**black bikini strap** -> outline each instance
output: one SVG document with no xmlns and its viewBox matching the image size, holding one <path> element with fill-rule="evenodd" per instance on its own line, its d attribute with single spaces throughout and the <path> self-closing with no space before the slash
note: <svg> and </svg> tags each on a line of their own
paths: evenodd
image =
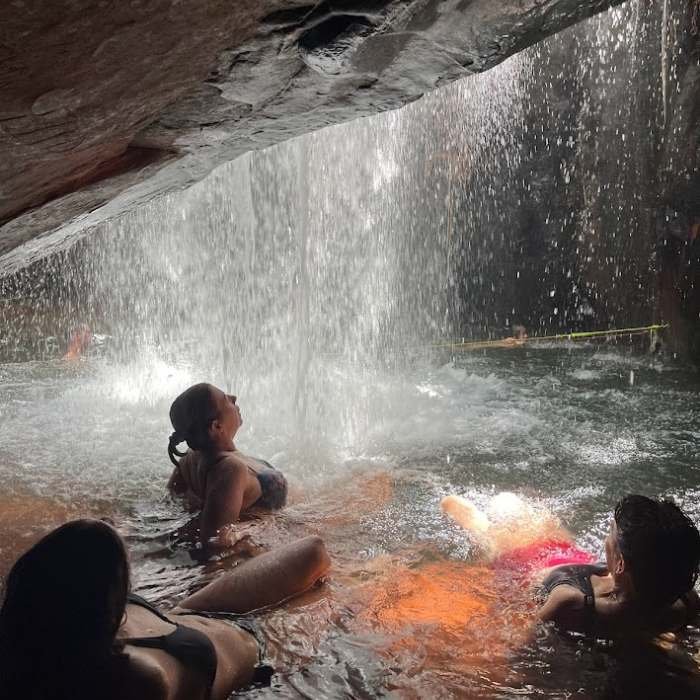
<svg viewBox="0 0 700 700">
<path fill-rule="evenodd" d="M 593 637 L 595 618 L 595 595 L 590 577 L 591 576 L 587 576 L 584 583 L 585 588 L 584 592 L 584 610 L 583 608 L 584 625 L 586 633 L 589 637 Z"/>
<path fill-rule="evenodd" d="M 145 608 L 154 614 L 162 620 L 176 626 L 178 625 L 175 623 L 167 617 L 154 605 L 139 595 L 130 592 L 127 597 L 127 602 Z"/>
</svg>

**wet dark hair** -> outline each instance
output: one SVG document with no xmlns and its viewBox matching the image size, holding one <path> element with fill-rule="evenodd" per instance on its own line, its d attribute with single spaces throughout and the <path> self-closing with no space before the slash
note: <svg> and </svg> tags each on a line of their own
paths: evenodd
<svg viewBox="0 0 700 700">
<path fill-rule="evenodd" d="M 217 418 L 218 412 L 212 396 L 212 385 L 205 383 L 200 383 L 192 386 L 178 396 L 172 403 L 169 414 L 174 431 L 169 437 L 168 454 L 171 461 L 176 467 L 179 461 L 175 458 L 185 456 L 176 448 L 179 443 L 186 442 L 191 449 L 200 451 L 206 449 L 209 445 L 209 428 L 213 420 Z"/>
<path fill-rule="evenodd" d="M 112 687 L 126 658 L 122 652 L 123 646 L 114 639 L 124 615 L 129 587 L 129 568 L 125 547 L 118 533 L 103 521 L 77 520 L 68 523 L 49 533 L 16 561 L 6 580 L 4 600 L 0 612 L 0 687 L 3 697 L 37 700 L 80 700 L 108 696 L 107 688 Z"/>
<path fill-rule="evenodd" d="M 629 569 L 635 588 L 642 602 L 654 608 L 659 608 L 671 604 L 695 585 L 700 565 L 700 534 L 694 523 L 676 504 L 669 500 L 658 500 L 639 495 L 627 495 L 616 505 L 614 517 L 617 527 L 618 543 L 626 565 Z"/>
</svg>

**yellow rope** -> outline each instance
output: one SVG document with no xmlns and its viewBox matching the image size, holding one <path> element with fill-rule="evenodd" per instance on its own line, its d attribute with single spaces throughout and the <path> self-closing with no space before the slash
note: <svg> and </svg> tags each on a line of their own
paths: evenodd
<svg viewBox="0 0 700 700">
<path fill-rule="evenodd" d="M 509 347 L 508 342 L 512 341 L 512 347 L 516 347 L 522 344 L 547 341 L 572 340 L 582 340 L 599 337 L 613 337 L 619 335 L 633 335 L 656 331 L 667 328 L 669 324 L 655 324 L 650 326 L 582 332 L 576 332 L 544 336 L 536 336 L 519 339 L 511 338 L 488 340 L 439 343 L 431 346 L 437 348 L 448 348 L 456 350 L 474 350 L 496 346 Z"/>
</svg>

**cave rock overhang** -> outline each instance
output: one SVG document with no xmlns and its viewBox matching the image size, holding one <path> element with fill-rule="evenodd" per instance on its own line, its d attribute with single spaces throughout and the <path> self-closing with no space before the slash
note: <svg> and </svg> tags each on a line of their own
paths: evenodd
<svg viewBox="0 0 700 700">
<path fill-rule="evenodd" d="M 624 0 L 327 0 L 316 3 L 298 0 L 208 0 L 159 0 L 103 4 L 88 0 L 58 0 L 50 5 L 31 0 L 21 4 L 6 2 L 0 12 L 0 273 L 8 274 L 65 245 L 94 226 L 173 189 L 185 187 L 205 177 L 215 167 L 244 153 L 329 125 L 399 107 L 444 84 L 487 69 L 545 37 Z"/>
</svg>

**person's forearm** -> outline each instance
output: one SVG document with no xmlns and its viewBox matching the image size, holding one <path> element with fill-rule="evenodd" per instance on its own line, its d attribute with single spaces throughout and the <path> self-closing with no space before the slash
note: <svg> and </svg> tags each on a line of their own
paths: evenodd
<svg viewBox="0 0 700 700">
<path fill-rule="evenodd" d="M 215 503 L 207 502 L 202 513 L 201 520 L 200 541 L 204 550 L 229 547 L 236 542 L 236 530 L 234 526 L 239 520 L 242 503 L 242 497 L 237 494 L 225 507 Z"/>
</svg>

